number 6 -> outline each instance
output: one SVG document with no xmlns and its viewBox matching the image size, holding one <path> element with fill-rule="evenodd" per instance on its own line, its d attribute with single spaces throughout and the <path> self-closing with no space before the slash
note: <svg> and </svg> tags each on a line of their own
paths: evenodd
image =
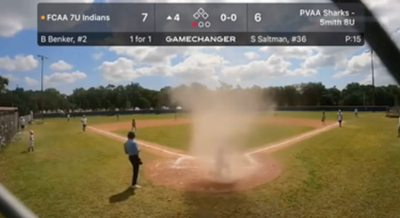
<svg viewBox="0 0 400 218">
<path fill-rule="evenodd" d="M 256 13 L 254 16 L 254 20 L 257 22 L 259 22 L 263 19 L 262 18 L 260 13 Z"/>
</svg>

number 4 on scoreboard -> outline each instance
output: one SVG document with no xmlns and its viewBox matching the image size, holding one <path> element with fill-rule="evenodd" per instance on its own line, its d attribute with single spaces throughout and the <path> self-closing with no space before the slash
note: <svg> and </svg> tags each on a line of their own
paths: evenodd
<svg viewBox="0 0 400 218">
<path fill-rule="evenodd" d="M 174 17 L 175 22 L 176 21 L 179 21 L 180 19 L 180 15 L 178 14 L 177 13 Z"/>
</svg>

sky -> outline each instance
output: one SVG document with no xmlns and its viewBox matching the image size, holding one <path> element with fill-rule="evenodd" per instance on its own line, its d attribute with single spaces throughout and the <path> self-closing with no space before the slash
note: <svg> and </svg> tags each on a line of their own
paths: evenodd
<svg viewBox="0 0 400 218">
<path fill-rule="evenodd" d="M 99 2 L 152 2 L 144 0 L 139 1 L 125 0 L 116 1 L 110 0 L 6 0 L 0 2 L 0 75 L 9 79 L 9 89 L 19 87 L 36 90 L 41 88 L 41 63 L 37 55 L 44 55 L 50 59 L 44 61 L 44 88 L 56 88 L 66 94 L 72 93 L 73 89 L 82 87 L 86 88 L 108 84 L 123 85 L 133 82 L 139 83 L 144 87 L 157 90 L 165 86 L 175 86 L 184 83 L 200 82 L 210 87 L 218 86 L 220 80 L 235 85 L 246 87 L 257 85 L 262 87 L 291 85 L 306 82 L 321 82 L 328 87 L 336 86 L 340 89 L 344 88 L 348 83 L 355 82 L 366 84 L 371 84 L 371 59 L 367 45 L 360 47 L 317 46 L 297 47 L 131 47 L 124 46 L 116 47 L 41 47 L 37 45 L 37 4 L 41 2 L 82 2 L 86 3 Z M 396 42 L 400 45 L 400 14 L 400 0 L 364 0 Z M 395 84 L 393 79 L 382 65 L 378 57 L 374 57 L 375 71 L 375 85 Z M 327 2 L 323 0 L 314 1 L 310 0 L 292 0 L 287 2 L 299 2 L 303 3 L 318 2 Z M 261 1 L 254 0 L 247 3 L 258 2 L 264 3 L 283 2 L 266 0 Z M 208 2 L 206 1 L 171 1 L 165 0 L 160 2 Z M 236 2 L 219 0 L 218 2 Z"/>
</svg>

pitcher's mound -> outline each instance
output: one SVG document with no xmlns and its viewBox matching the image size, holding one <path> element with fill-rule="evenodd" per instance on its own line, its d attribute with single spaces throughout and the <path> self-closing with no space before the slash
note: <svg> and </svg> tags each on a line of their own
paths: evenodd
<svg viewBox="0 0 400 218">
<path fill-rule="evenodd" d="M 198 160 L 189 158 L 171 159 L 162 159 L 154 161 L 145 165 L 145 173 L 147 178 L 151 180 L 155 184 L 178 190 L 194 192 L 224 193 L 246 191 L 257 187 L 275 179 L 280 175 L 281 171 L 276 161 L 264 154 L 262 157 L 253 157 L 251 164 L 245 163 L 230 170 L 229 174 L 234 174 L 240 171 L 241 176 L 228 179 L 218 173 L 206 169 Z"/>
</svg>

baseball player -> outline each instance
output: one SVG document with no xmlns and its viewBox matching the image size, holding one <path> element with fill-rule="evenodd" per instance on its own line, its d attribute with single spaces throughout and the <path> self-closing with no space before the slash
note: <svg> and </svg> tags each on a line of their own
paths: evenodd
<svg viewBox="0 0 400 218">
<path fill-rule="evenodd" d="M 31 129 L 30 133 L 29 142 L 30 143 L 28 148 L 28 152 L 32 151 L 33 153 L 34 151 L 34 133 Z"/>
<path fill-rule="evenodd" d="M 135 119 L 132 119 L 132 124 L 131 131 L 135 130 L 135 133 L 137 131 L 136 124 L 136 123 Z"/>
<path fill-rule="evenodd" d="M 26 122 L 24 118 L 25 117 L 20 117 L 20 123 L 21 131 L 24 131 L 26 123 L 25 125 L 25 121 Z"/>
<path fill-rule="evenodd" d="M 83 133 L 84 131 L 85 133 L 87 124 L 87 119 L 85 115 L 84 114 L 81 120 Z"/>
<path fill-rule="evenodd" d="M 70 119 L 70 114 L 67 114 L 67 120 L 69 123 Z"/>
<path fill-rule="evenodd" d="M 354 110 L 355 117 L 357 118 L 358 116 L 358 109 L 356 107 Z"/>
<path fill-rule="evenodd" d="M 339 127 L 342 127 L 342 124 L 343 116 L 340 109 L 339 111 L 338 109 L 337 118 L 339 125 Z"/>
<path fill-rule="evenodd" d="M 325 124 L 326 115 L 325 117 L 325 111 L 322 111 L 322 114 L 321 121 L 324 126 Z"/>
</svg>

